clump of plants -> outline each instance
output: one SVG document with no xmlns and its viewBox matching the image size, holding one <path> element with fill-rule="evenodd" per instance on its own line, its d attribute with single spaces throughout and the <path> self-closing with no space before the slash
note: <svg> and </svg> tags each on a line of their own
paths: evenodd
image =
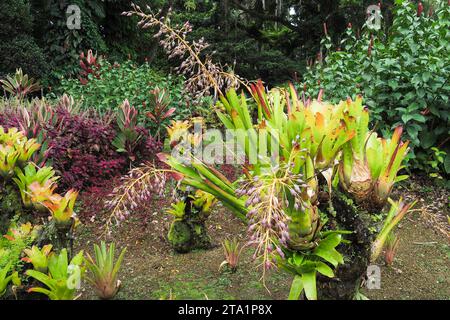
<svg viewBox="0 0 450 320">
<path fill-rule="evenodd" d="M 29 78 L 28 74 L 24 74 L 21 68 L 19 68 L 14 75 L 7 75 L 6 79 L 0 80 L 0 84 L 2 85 L 2 88 L 12 96 L 16 97 L 20 100 L 24 99 L 28 95 L 41 89 L 39 82 L 36 82 L 33 78 Z"/>
<path fill-rule="evenodd" d="M 27 263 L 35 268 L 29 274 L 47 285 L 51 289 L 33 288 L 29 292 L 40 292 L 48 294 L 52 299 L 67 298 L 68 294 L 61 291 L 62 281 L 58 279 L 60 266 L 57 266 L 62 258 L 56 262 L 50 253 L 52 248 L 60 250 L 62 254 L 67 251 L 71 252 L 74 228 L 77 220 L 74 210 L 74 205 L 78 193 L 74 190 L 70 190 L 63 196 L 55 193 L 57 177 L 52 167 L 39 167 L 30 160 L 38 150 L 40 146 L 35 139 L 29 139 L 21 132 L 14 128 L 5 129 L 0 126 L 0 155 L 2 164 L 0 168 L 0 179 L 1 187 L 0 206 L 11 208 L 1 212 L 0 231 L 4 235 L 0 240 L 1 294 L 4 294 L 10 280 L 18 290 L 22 292 L 31 284 L 19 272 L 26 268 Z M 49 214 L 48 222 L 41 226 L 37 225 L 42 214 Z M 47 279 L 42 275 L 49 271 Z"/>
<path fill-rule="evenodd" d="M 378 129 L 385 135 L 400 125 L 404 127 L 406 137 L 411 143 L 411 151 L 408 155 L 412 167 L 435 175 L 439 173 L 448 178 L 450 171 L 450 151 L 448 107 L 450 95 L 450 86 L 448 79 L 450 59 L 448 30 L 450 26 L 450 5 L 445 1 L 436 2 L 431 12 L 424 12 L 412 1 L 396 1 L 394 8 L 394 20 L 387 34 L 380 30 L 375 30 L 368 25 L 364 26 L 361 33 L 356 32 L 355 28 L 347 28 L 345 37 L 338 48 L 333 48 L 330 35 L 326 34 L 322 44 L 324 48 L 324 59 L 319 59 L 304 75 L 303 84 L 307 95 L 313 95 L 322 89 L 324 98 L 336 103 L 343 97 L 350 96 L 354 98 L 361 93 L 371 113 L 371 120 L 378 123 Z M 444 153 L 438 154 L 430 147 L 435 147 Z M 442 161 L 435 161 L 443 156 Z"/>
<path fill-rule="evenodd" d="M 38 152 L 33 154 L 33 161 L 41 166 L 45 164 L 51 165 L 55 171 L 60 177 L 58 185 L 61 191 L 73 188 L 80 190 L 93 186 L 98 187 L 104 185 L 108 181 L 125 173 L 132 163 L 139 163 L 146 159 L 152 159 L 161 147 L 160 143 L 155 140 L 144 127 L 137 125 L 135 121 L 131 123 L 126 119 L 128 111 L 121 109 L 107 117 L 101 117 L 95 114 L 80 112 L 79 107 L 72 97 L 65 95 L 56 102 L 51 102 L 44 99 L 37 99 L 29 101 L 24 100 L 19 102 L 11 99 L 3 101 L 4 105 L 0 118 L 0 124 L 6 128 L 19 128 L 29 138 L 35 139 L 41 146 Z"/>
<path fill-rule="evenodd" d="M 178 191 L 179 194 L 177 202 L 172 204 L 171 208 L 167 210 L 167 213 L 173 216 L 174 220 L 171 224 L 168 234 L 168 241 L 177 252 L 188 252 L 194 249 L 207 249 L 211 247 L 211 241 L 207 232 L 206 221 L 210 214 L 210 210 L 216 201 L 212 195 L 199 190 L 193 191 L 188 187 Z"/>
<path fill-rule="evenodd" d="M 236 213 L 245 214 L 249 225 L 250 245 L 255 248 L 254 258 L 260 262 L 263 272 L 278 267 L 295 275 L 290 298 L 298 298 L 303 290 L 308 299 L 317 299 L 317 275 L 332 278 L 339 275 L 340 270 L 352 269 L 354 283 L 362 276 L 371 258 L 376 259 L 385 242 L 385 233 L 393 229 L 412 205 L 394 205 L 386 218 L 385 225 L 376 238 L 369 230 L 373 225 L 369 222 L 372 215 L 380 213 L 385 205 L 395 182 L 405 178 L 397 174 L 406 155 L 407 144 L 400 141 L 401 129 L 397 129 L 390 139 L 379 138 L 369 128 L 368 110 L 362 105 L 360 97 L 355 102 L 349 99 L 334 106 L 319 100 L 307 101 L 299 99 L 294 88 L 266 90 L 259 84 L 252 87 L 252 99 L 248 100 L 244 95 L 239 98 L 233 90 L 221 99 L 221 107 L 227 112 L 216 111 L 227 128 L 234 131 L 250 164 L 245 166 L 244 175 L 234 184 L 226 184 L 203 164 L 188 154 L 189 161 L 185 164 L 171 155 L 166 162 L 184 176 L 183 183 L 211 193 Z M 339 268 L 344 262 L 345 254 L 358 268 Z M 252 123 L 249 106 L 254 106 L 258 112 L 256 123 Z M 348 247 L 342 244 L 343 237 L 352 242 Z M 275 139 L 279 144 L 274 147 L 269 142 Z M 359 241 L 364 241 L 364 246 L 355 245 Z M 357 218 L 366 215 L 367 221 Z M 359 228 L 366 231 L 361 235 Z"/>
</svg>

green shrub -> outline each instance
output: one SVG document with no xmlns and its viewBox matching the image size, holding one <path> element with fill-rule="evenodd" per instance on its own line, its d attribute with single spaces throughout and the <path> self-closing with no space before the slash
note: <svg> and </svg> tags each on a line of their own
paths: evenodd
<svg viewBox="0 0 450 320">
<path fill-rule="evenodd" d="M 450 94 L 450 7 L 445 0 L 431 17 L 424 13 L 419 16 L 415 5 L 408 1 L 397 1 L 394 13 L 393 25 L 387 34 L 370 30 L 365 25 L 361 37 L 357 38 L 352 28 L 347 28 L 347 37 L 342 42 L 339 50 L 329 53 L 323 63 L 318 63 L 304 75 L 308 95 L 316 95 L 320 89 L 324 89 L 324 99 L 336 102 L 344 96 L 354 97 L 358 94 L 362 94 L 375 122 L 384 133 L 400 124 L 404 126 L 408 138 L 411 142 L 412 150 L 410 159 L 414 168 L 424 170 L 435 155 L 430 147 L 435 146 L 448 154 L 440 166 L 440 171 L 450 174 L 450 129 L 450 115 L 448 111 Z M 331 49 L 330 37 L 326 37 L 321 44 L 327 49 Z"/>
<path fill-rule="evenodd" d="M 176 119 L 185 119 L 193 114 L 201 116 L 204 112 L 203 106 L 193 105 L 191 100 L 183 91 L 183 78 L 170 75 L 164 76 L 150 67 L 148 63 L 138 65 L 131 61 L 126 61 L 121 64 L 112 64 L 104 59 L 100 59 L 100 74 L 99 79 L 91 75 L 88 76 L 88 83 L 84 86 L 78 78 L 62 79 L 61 84 L 51 96 L 59 95 L 65 93 L 73 97 L 76 101 L 80 101 L 82 108 L 96 110 L 99 114 L 104 114 L 111 111 L 117 111 L 120 107 L 126 98 L 130 104 L 138 109 L 139 113 L 139 124 L 152 127 L 151 121 L 145 115 L 147 111 L 154 111 L 149 109 L 151 96 L 151 90 L 157 87 L 164 89 L 170 94 L 170 103 L 168 108 L 177 108 L 174 115 Z"/>
<path fill-rule="evenodd" d="M 22 0 L 16 1 L 3 1 L 0 5 L 0 20 L 2 23 L 0 30 L 0 78 L 4 78 L 6 74 L 14 73 L 17 68 L 22 68 L 24 72 L 33 77 L 40 78 L 45 75 L 48 69 L 45 56 L 42 50 L 36 43 L 34 38 L 30 35 L 32 31 L 32 17 L 30 13 L 29 1 Z"/>
</svg>

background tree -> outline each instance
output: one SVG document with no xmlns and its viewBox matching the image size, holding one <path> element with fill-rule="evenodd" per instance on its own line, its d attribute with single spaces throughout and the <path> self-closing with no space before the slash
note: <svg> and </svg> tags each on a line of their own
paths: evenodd
<svg viewBox="0 0 450 320">
<path fill-rule="evenodd" d="M 22 68 L 24 72 L 34 77 L 43 77 L 46 73 L 47 69 L 46 64 L 45 57 L 42 51 L 31 34 L 33 29 L 33 23 L 29 1 L 25 0 L 18 0 L 16 1 L 2 1 L 0 4 L 0 19 L 1 23 L 0 32 L 0 78 L 2 78 L 7 74 L 14 73 L 16 68 Z"/>
</svg>

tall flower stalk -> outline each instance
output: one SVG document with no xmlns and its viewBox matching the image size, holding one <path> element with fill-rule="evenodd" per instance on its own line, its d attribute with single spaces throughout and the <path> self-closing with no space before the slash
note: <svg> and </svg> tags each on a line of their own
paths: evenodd
<svg viewBox="0 0 450 320">
<path fill-rule="evenodd" d="M 246 86 L 246 81 L 232 72 L 226 72 L 223 67 L 213 62 L 211 55 L 204 53 L 204 50 L 210 46 L 202 39 L 190 42 L 186 38 L 187 34 L 191 32 L 192 28 L 189 22 L 185 22 L 181 27 L 172 27 L 167 17 L 159 17 L 150 13 L 145 13 L 139 6 L 132 3 L 132 10 L 127 12 L 123 12 L 122 15 L 129 16 L 138 16 L 140 20 L 137 25 L 144 29 L 155 27 L 158 30 L 154 37 L 160 39 L 160 44 L 170 58 L 178 58 L 183 61 L 176 69 L 178 72 L 186 77 L 185 87 L 186 91 L 190 93 L 198 99 L 206 95 L 213 93 L 216 98 L 231 88 L 239 88 L 241 85 Z M 151 11 L 148 5 L 146 10 Z M 171 14 L 169 9 L 168 15 Z"/>
</svg>

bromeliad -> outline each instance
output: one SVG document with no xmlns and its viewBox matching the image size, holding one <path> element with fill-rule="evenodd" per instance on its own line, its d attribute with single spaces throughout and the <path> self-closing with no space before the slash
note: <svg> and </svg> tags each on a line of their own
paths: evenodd
<svg viewBox="0 0 450 320">
<path fill-rule="evenodd" d="M 41 287 L 34 287 L 27 290 L 30 292 L 36 292 L 45 294 L 52 300 L 73 300 L 75 297 L 76 290 L 79 289 L 82 276 L 84 272 L 84 268 L 82 267 L 83 259 L 83 251 L 80 251 L 69 263 L 67 251 L 66 249 L 62 249 L 59 255 L 51 255 L 48 262 L 48 273 L 45 273 L 34 270 L 28 270 L 26 274 L 42 283 L 47 288 Z"/>
<path fill-rule="evenodd" d="M 381 253 L 386 241 L 393 230 L 397 225 L 409 211 L 413 208 L 416 203 L 416 201 L 408 204 L 404 202 L 402 198 L 397 201 L 389 200 L 391 207 L 384 221 L 382 228 L 372 245 L 372 250 L 371 261 L 374 262 L 378 258 Z"/>
<path fill-rule="evenodd" d="M 31 247 L 33 248 L 29 249 L 28 248 L 23 251 L 27 257 L 22 258 L 22 260 L 33 265 L 34 270 L 44 273 L 46 273 L 48 268 L 48 262 L 50 253 L 51 255 L 52 245 L 50 244 L 44 246 L 40 250 L 37 246 L 33 246 Z"/>
<path fill-rule="evenodd" d="M 406 156 L 408 151 L 408 142 L 401 142 L 402 127 L 397 127 L 394 132 L 391 139 L 387 139 L 379 138 L 375 132 L 369 130 L 369 110 L 362 105 L 362 98 L 358 97 L 355 101 L 349 99 L 345 102 L 340 103 L 345 105 L 344 114 L 344 120 L 347 126 L 355 132 L 355 136 L 343 146 L 342 157 L 339 167 L 339 179 L 341 187 L 355 199 L 358 204 L 362 204 L 369 209 L 377 209 L 383 207 L 395 183 L 408 178 L 405 175 L 397 176 L 398 171 L 402 168 L 402 162 Z"/>
<path fill-rule="evenodd" d="M 31 207 L 33 203 L 31 198 L 32 196 L 30 188 L 29 188 L 32 183 L 36 183 L 41 186 L 46 185 L 52 185 L 59 178 L 55 176 L 55 172 L 52 167 L 47 167 L 39 168 L 35 165 L 33 163 L 29 163 L 23 170 L 17 167 L 15 170 L 16 175 L 13 179 L 19 188 L 23 203 L 27 208 Z"/>
<path fill-rule="evenodd" d="M 75 217 L 74 211 L 74 207 L 78 192 L 72 189 L 67 191 L 64 197 L 57 194 L 55 194 L 41 204 L 48 208 L 56 224 L 60 226 L 68 226 L 72 224 Z"/>
<path fill-rule="evenodd" d="M 102 299 L 112 299 L 117 293 L 120 288 L 121 284 L 120 280 L 118 280 L 118 273 L 126 251 L 126 247 L 122 250 L 115 264 L 114 261 L 115 245 L 113 242 L 107 249 L 105 242 L 102 241 L 100 246 L 94 244 L 95 260 L 88 254 L 86 259 L 87 267 L 90 271 L 92 276 L 88 276 L 87 279 L 94 288 L 98 296 Z"/>
</svg>

